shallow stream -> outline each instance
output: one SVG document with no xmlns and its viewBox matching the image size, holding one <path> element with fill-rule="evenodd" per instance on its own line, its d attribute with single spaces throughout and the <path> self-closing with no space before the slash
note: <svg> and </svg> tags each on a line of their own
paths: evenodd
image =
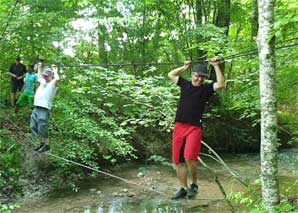
<svg viewBox="0 0 298 213">
<path fill-rule="evenodd" d="M 95 213 L 103 213 L 101 212 L 116 213 L 120 212 L 127 213 L 149 213 L 153 212 L 158 213 L 169 212 L 173 213 L 194 212 L 208 212 L 212 213 L 221 212 L 233 212 L 229 203 L 224 197 L 218 185 L 214 180 L 214 174 L 201 165 L 198 167 L 199 187 L 199 194 L 196 199 L 191 200 L 185 199 L 177 201 L 173 201 L 169 198 L 175 193 L 179 186 L 176 178 L 175 171 L 169 166 L 158 164 L 150 165 L 132 164 L 128 164 L 113 170 L 113 174 L 124 178 L 141 185 L 141 186 L 135 186 L 113 178 L 101 175 L 96 178 L 90 178 L 79 184 L 79 190 L 76 192 L 69 190 L 59 190 L 52 193 L 48 198 L 40 200 L 28 200 L 20 208 L 13 211 L 17 213 L 66 213 L 70 212 Z M 294 182 L 298 180 L 298 150 L 285 150 L 280 153 L 279 172 L 279 178 L 282 193 L 289 193 L 298 196 L 298 183 L 293 187 Z M 242 155 L 228 155 L 222 156 L 228 166 L 240 174 L 243 179 L 247 179 L 253 181 L 259 178 L 260 170 L 260 160 L 258 154 L 246 154 Z M 206 157 L 202 157 L 209 167 L 216 170 L 218 178 L 226 193 L 244 191 L 247 189 L 234 178 L 220 165 L 214 161 Z M 232 202 L 234 208 L 237 212 L 241 211 L 242 207 Z M 164 193 L 164 195 L 140 187 L 144 186 Z M 291 186 L 290 192 L 285 191 Z"/>
</svg>

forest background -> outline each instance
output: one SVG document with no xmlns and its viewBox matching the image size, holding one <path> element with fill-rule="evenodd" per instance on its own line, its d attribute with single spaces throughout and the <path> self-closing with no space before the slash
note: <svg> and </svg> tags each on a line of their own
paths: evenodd
<svg viewBox="0 0 298 213">
<path fill-rule="evenodd" d="M 144 161 L 150 158 L 160 156 L 170 161 L 171 133 L 180 90 L 168 80 L 167 73 L 172 69 L 183 64 L 185 60 L 200 61 L 217 55 L 228 59 L 222 65 L 227 83 L 226 89 L 218 93 L 210 102 L 205 117 L 204 140 L 217 151 L 231 153 L 258 152 L 260 145 L 260 109 L 258 60 L 256 50 L 257 20 L 258 16 L 256 0 L 233 1 L 229 0 L 171 0 L 167 1 L 147 0 L 98 1 L 92 0 L 24 0 L 20 1 L 0 0 L 0 32 L 1 102 L 10 97 L 9 77 L 5 73 L 18 54 L 22 57 L 24 64 L 35 63 L 40 55 L 44 56 L 47 64 L 57 64 L 60 70 L 62 82 L 54 102 L 50 130 L 52 149 L 57 155 L 97 168 L 135 160 Z M 295 0 L 275 2 L 275 27 L 274 34 L 276 45 L 276 68 L 278 123 L 278 135 L 281 148 L 297 147 L 298 141 L 298 82 L 297 61 L 298 25 L 297 4 Z M 1 108 L 0 153 L 0 189 L 11 186 L 13 190 L 1 192 L 7 196 L 22 192 L 19 180 L 21 173 L 23 150 L 18 137 L 5 121 L 5 113 L 10 112 Z M 75 188 L 75 183 L 86 175 L 85 170 L 58 160 L 52 160 L 53 171 L 51 182 L 55 187 L 68 186 Z M 25 108 L 16 116 L 11 114 L 18 126 L 26 133 L 30 132 L 28 124 L 30 109 Z M 210 68 L 211 81 L 215 79 L 214 73 Z M 185 72 L 185 77 L 189 78 L 190 74 Z"/>
</svg>

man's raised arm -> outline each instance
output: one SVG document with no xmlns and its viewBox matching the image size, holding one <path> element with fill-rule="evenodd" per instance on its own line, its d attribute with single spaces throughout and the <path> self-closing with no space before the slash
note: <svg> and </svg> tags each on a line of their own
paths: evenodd
<svg viewBox="0 0 298 213">
<path fill-rule="evenodd" d="M 55 84 L 57 87 L 59 82 L 60 82 L 60 78 L 58 73 L 58 69 L 56 65 L 52 65 L 52 70 L 54 74 L 54 78 Z"/>
<path fill-rule="evenodd" d="M 173 70 L 168 73 L 168 77 L 176 84 L 177 84 L 179 77 L 181 74 L 183 72 L 187 70 L 192 66 L 191 61 L 185 61 L 184 66 L 177 68 Z"/>
<path fill-rule="evenodd" d="M 216 81 L 213 85 L 213 87 L 214 91 L 224 88 L 225 86 L 224 76 L 223 75 L 219 65 L 219 61 L 215 58 L 211 58 L 209 62 L 212 64 L 215 70 L 216 76 Z"/>
</svg>

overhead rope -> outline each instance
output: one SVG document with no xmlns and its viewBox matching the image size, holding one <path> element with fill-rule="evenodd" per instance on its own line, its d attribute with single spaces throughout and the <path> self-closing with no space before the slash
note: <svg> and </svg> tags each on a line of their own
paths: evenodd
<svg viewBox="0 0 298 213">
<path fill-rule="evenodd" d="M 13 10 L 12 11 L 8 19 L 8 21 L 7 21 L 3 31 L 1 34 L 1 40 L 0 47 L 5 39 L 5 33 L 9 25 L 11 19 L 15 11 L 17 5 L 19 1 L 20 0 L 16 0 L 14 4 Z"/>
<path fill-rule="evenodd" d="M 86 67 L 125 67 L 130 66 L 134 67 L 141 66 L 158 66 L 171 65 L 184 64 L 184 62 L 154 62 L 150 63 L 128 63 L 102 64 L 80 64 L 70 65 L 72 64 L 66 65 L 58 65 L 60 69 L 61 68 L 67 68 Z M 233 59 L 250 55 L 254 55 L 254 54 L 258 53 L 258 49 L 256 48 L 254 49 L 253 49 L 235 54 L 229 55 L 223 58 L 219 58 L 218 61 L 224 62 L 225 61 L 233 60 Z M 286 45 L 274 48 L 277 50 L 279 49 L 283 49 L 292 48 L 298 46 L 298 43 L 293 43 L 295 44 Z M 192 62 L 193 64 L 206 63 L 209 61 L 207 60 L 200 60 L 198 61 L 194 61 Z M 297 39 L 298 39 L 298 38 L 294 38 Z"/>
<path fill-rule="evenodd" d="M 257 49 L 253 49 L 248 51 L 242 52 L 228 56 L 223 59 L 234 59 L 234 58 L 246 56 L 251 55 L 258 53 L 258 49 L 256 48 Z M 298 43 L 296 43 L 292 44 L 278 47 L 275 47 L 276 50 L 280 49 L 284 49 L 298 46 Z"/>
</svg>

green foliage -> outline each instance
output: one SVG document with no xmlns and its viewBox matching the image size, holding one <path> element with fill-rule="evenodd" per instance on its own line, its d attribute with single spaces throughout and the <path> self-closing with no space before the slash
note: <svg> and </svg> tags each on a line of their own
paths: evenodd
<svg viewBox="0 0 298 213">
<path fill-rule="evenodd" d="M 13 210 L 20 207 L 20 205 L 18 204 L 1 204 L 0 202 L 0 212 L 3 213 L 9 213 L 14 212 L 11 210 Z"/>
<path fill-rule="evenodd" d="M 6 129 L 0 129 L 0 154 L 1 152 L 0 159 L 0 199 L 2 199 L 15 196 L 16 193 L 20 193 L 20 185 L 19 181 L 21 166 L 22 159 L 20 147 L 15 141 L 12 136 L 12 132 Z"/>
<path fill-rule="evenodd" d="M 25 64 L 36 61 L 38 54 L 46 56 L 46 63 L 53 63 L 69 65 L 84 63 L 95 64 L 165 62 L 181 62 L 187 59 L 195 60 L 216 55 L 225 56 L 256 48 L 255 42 L 251 37 L 251 1 L 231 1 L 231 20 L 228 37 L 223 30 L 213 24 L 217 11 L 217 1 L 208 1 L 204 4 L 203 13 L 199 18 L 196 1 L 160 1 L 156 0 L 136 1 L 128 0 L 118 1 L 70 0 L 57 0 L 54 5 L 52 0 L 26 0 L 20 1 L 5 33 L 5 42 L 1 42 L 0 55 L 1 76 L 0 81 L 1 99 L 9 99 L 9 79 L 4 73 L 12 62 L 17 54 L 21 54 Z M 62 72 L 62 82 L 54 103 L 50 128 L 50 139 L 55 153 L 66 158 L 77 161 L 98 169 L 107 164 L 111 165 L 139 157 L 143 160 L 149 159 L 157 162 L 166 163 L 164 155 L 169 155 L 171 131 L 180 90 L 167 79 L 166 73 L 176 67 L 170 66 L 99 68 L 100 67 L 65 68 Z M 209 144 L 233 152 L 258 149 L 260 116 L 259 89 L 257 55 L 234 58 L 225 62 L 225 78 L 228 82 L 226 91 L 220 92 L 211 103 L 211 110 L 206 116 L 204 135 Z M 281 137 L 283 143 L 298 144 L 297 119 L 297 64 L 292 60 L 298 57 L 295 48 L 276 51 L 278 120 L 279 126 L 284 129 L 280 134 L 291 136 Z M 296 0 L 276 2 L 276 19 L 274 35 L 279 46 L 289 44 L 284 40 L 295 41 L 297 26 Z M 0 182 L 1 188 L 6 184 L 16 186 L 19 174 L 20 156 L 20 146 L 14 144 L 13 139 L 5 128 L 1 133 L 1 162 L 5 169 L 1 170 L 1 175 L 6 175 L 5 182 Z M 53 160 L 53 165 L 56 171 L 53 183 L 58 186 L 62 183 L 66 183 L 76 191 L 75 182 L 83 177 L 85 170 L 59 160 Z M 0 0 L 0 32 L 3 31 L 15 1 Z M 88 20 L 94 24 L 84 23 L 82 28 L 73 25 L 73 21 Z M 63 51 L 73 49 L 75 57 L 68 55 Z M 28 115 L 20 115 L 20 119 L 26 120 Z M 252 205 L 251 200 L 247 199 L 245 203 Z M 10 174 L 13 178 L 8 180 Z"/>
<path fill-rule="evenodd" d="M 229 199 L 233 200 L 248 208 L 250 213 L 269 213 L 269 211 L 266 211 L 262 206 L 262 199 L 260 195 L 256 195 L 255 192 L 251 191 L 249 192 L 253 194 L 250 194 L 248 195 L 241 192 L 234 193 L 229 195 Z M 298 210 L 298 206 L 294 204 L 293 206 L 290 202 L 285 202 L 278 205 L 273 212 L 276 213 L 282 213 L 295 212 Z"/>
<path fill-rule="evenodd" d="M 154 77 L 138 78 L 133 75 L 127 74 L 122 71 L 115 71 L 104 69 L 88 69 L 78 73 L 72 77 L 67 75 L 65 81 L 69 83 L 61 84 L 60 93 L 54 103 L 54 108 L 53 113 L 55 117 L 51 125 L 52 141 L 54 148 L 60 156 L 77 161 L 81 162 L 94 168 L 99 168 L 106 163 L 114 164 L 129 158 L 136 158 L 139 154 L 134 147 L 146 147 L 145 143 L 152 143 L 152 141 L 134 141 L 135 135 L 147 129 L 156 129 L 157 132 L 161 130 L 169 131 L 173 121 L 174 111 L 174 104 L 176 104 L 177 97 L 174 93 L 178 92 L 176 87 L 170 86 L 170 82 L 165 83 L 163 77 Z M 70 173 L 75 168 L 71 165 L 56 161 L 56 163 L 60 171 L 59 175 L 68 180 L 69 178 L 74 179 Z M 96 84 L 90 82 L 97 82 Z"/>
</svg>

